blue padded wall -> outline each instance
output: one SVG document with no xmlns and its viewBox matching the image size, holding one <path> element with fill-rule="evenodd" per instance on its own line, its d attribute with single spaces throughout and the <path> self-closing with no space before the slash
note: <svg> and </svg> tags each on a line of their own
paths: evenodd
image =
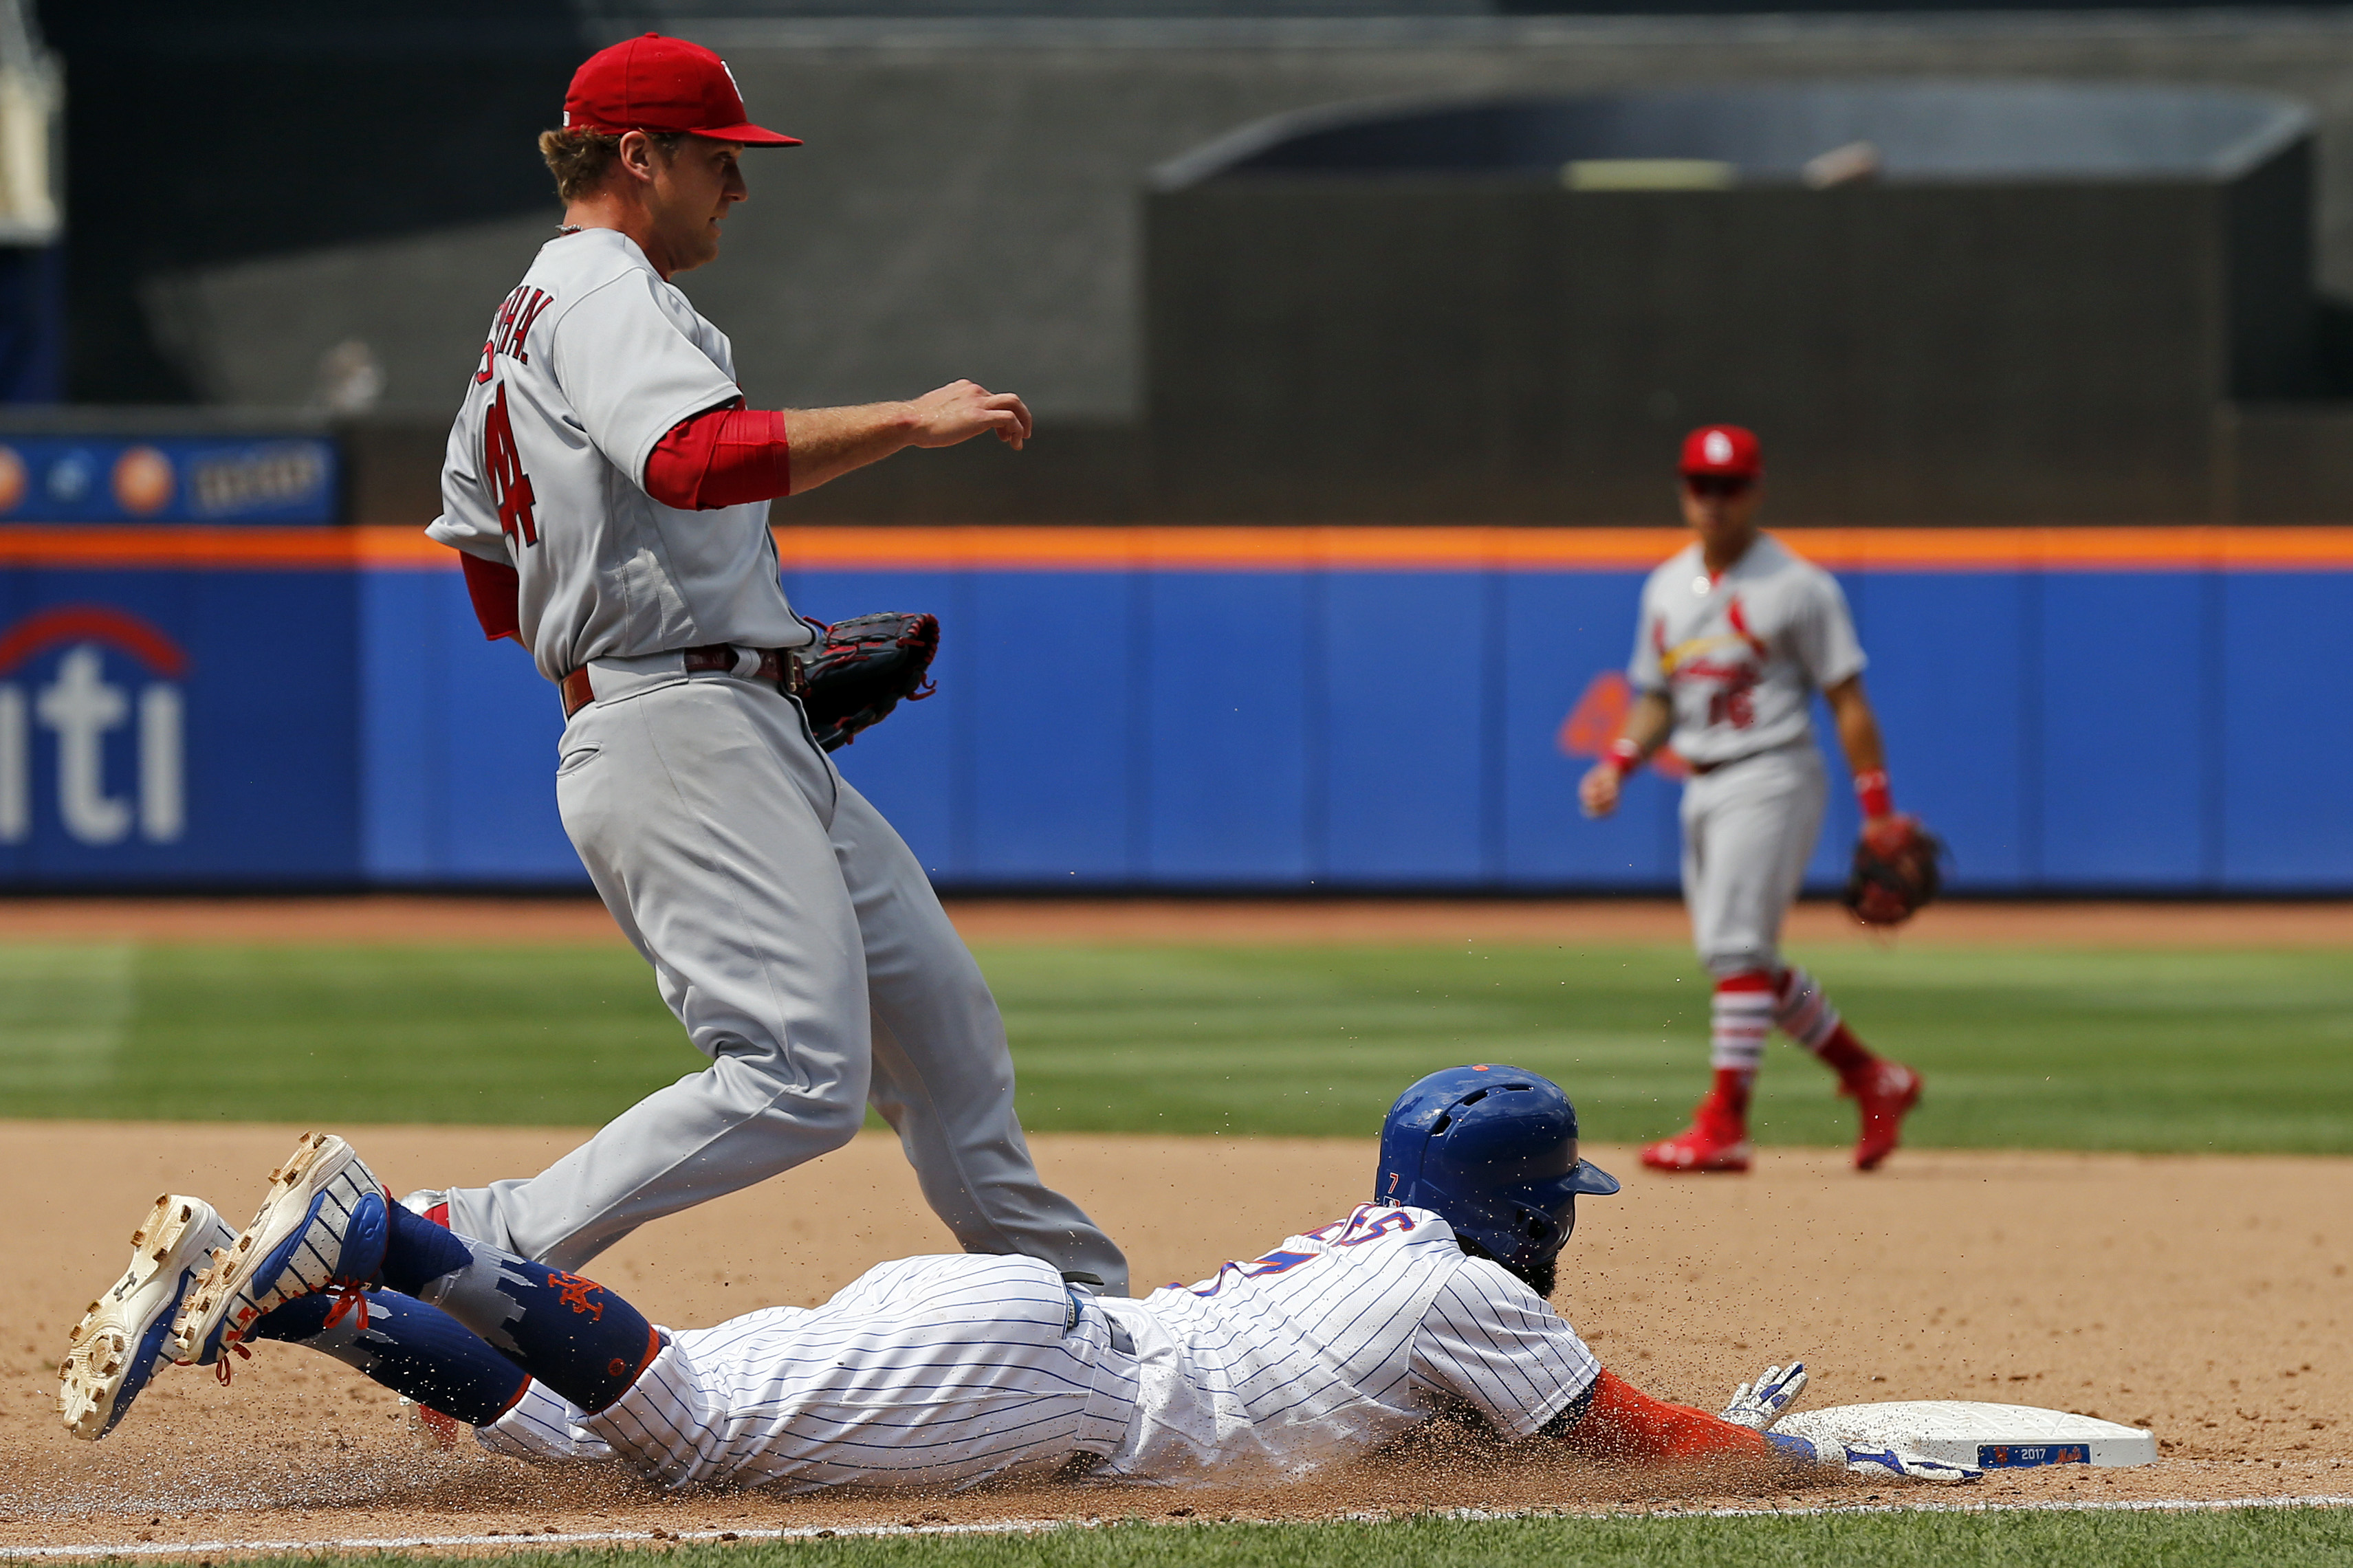
<svg viewBox="0 0 2353 1568">
<path fill-rule="evenodd" d="M 2203 574 L 2048 574 L 2040 581 L 2040 688 L 2035 696 L 2041 790 L 2039 882 L 2057 886 L 2193 889 L 2215 885 L 2206 745 L 2212 717 L 2209 594 Z"/>
<path fill-rule="evenodd" d="M 2344 890 L 2353 864 L 2353 809 L 2347 808 L 2347 783 L 2353 773 L 2353 725 L 2348 722 L 2347 690 L 2333 672 L 2353 670 L 2353 621 L 2344 608 L 2350 580 L 2342 575 L 2248 574 L 2225 576 L 2219 582 L 2219 689 L 2224 697 L 2213 761 L 2220 770 L 2220 885 L 2245 890 Z"/>
<path fill-rule="evenodd" d="M 935 699 L 910 705 L 836 759 L 945 884 L 970 887 L 1385 887 L 1672 890 L 1677 875 L 1676 786 L 1646 771 L 1612 820 L 1582 819 L 1574 787 L 1588 761 L 1563 753 L 1562 723 L 1598 674 L 1623 668 L 1641 573 L 1621 571 L 797 571 L 786 582 L 803 609 L 828 619 L 879 607 L 934 608 L 945 626 Z M 1842 574 L 1872 663 L 1866 679 L 1885 734 L 1898 800 L 1949 838 L 1957 889 L 2353 892 L 2353 817 L 2335 798 L 2353 768 L 2353 701 L 2320 673 L 2353 666 L 2353 622 L 2337 610 L 2353 574 L 2326 572 L 1968 570 Z M 210 846 L 0 847 L 0 876 L 15 881 L 357 879 L 400 885 L 584 881 L 554 812 L 552 782 L 561 713 L 520 648 L 481 640 L 455 573 L 393 570 L 352 574 L 9 574 L 0 587 L 11 620 L 63 599 L 108 601 L 166 627 L 201 655 L 190 698 L 192 792 L 201 792 Z M 248 661 L 243 627 L 334 624 L 356 622 L 357 703 Z M 1811 870 L 1817 888 L 1841 878 L 1855 812 L 1838 787 Z M 109 653 L 110 680 L 142 679 Z"/>
<path fill-rule="evenodd" d="M 1323 647 L 1314 664 L 1323 679 L 1308 699 L 1322 705 L 1320 775 L 1322 838 L 1312 857 L 1321 878 L 1338 885 L 1483 880 L 1482 850 L 1487 807 L 1482 794 L 1491 748 L 1482 694 L 1491 678 L 1481 613 L 1487 580 L 1482 574 L 1428 574 L 1333 573 L 1324 583 Z"/>
<path fill-rule="evenodd" d="M 1317 811 L 1309 799 L 1311 721 L 1320 704 L 1310 700 L 1321 642 L 1322 584 L 1303 573 L 1226 574 L 1161 573 L 1150 575 L 1145 597 L 1146 658 L 1139 703 L 1146 724 L 1143 880 L 1173 884 L 1300 885 L 1312 875 L 1309 840 Z"/>
</svg>

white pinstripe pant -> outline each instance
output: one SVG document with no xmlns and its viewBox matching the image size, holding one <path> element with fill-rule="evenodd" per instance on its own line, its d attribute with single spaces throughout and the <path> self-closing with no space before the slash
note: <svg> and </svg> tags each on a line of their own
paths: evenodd
<svg viewBox="0 0 2353 1568">
<path fill-rule="evenodd" d="M 773 1307 L 707 1330 L 676 1332 L 638 1381 L 610 1407 L 589 1416 L 534 1384 L 512 1411 L 477 1436 L 490 1448 L 529 1459 L 617 1462 L 674 1489 L 723 1483 L 797 1493 L 838 1486 L 946 1491 L 999 1477 L 1050 1471 L 1080 1454 L 1108 1455 L 1120 1445 L 1135 1405 L 1137 1372 L 1134 1352 L 1116 1347 L 1107 1318 L 1092 1298 L 1070 1292 L 1053 1266 L 1025 1257 L 963 1256 L 909 1258 L 875 1268 L 817 1310 Z"/>
</svg>

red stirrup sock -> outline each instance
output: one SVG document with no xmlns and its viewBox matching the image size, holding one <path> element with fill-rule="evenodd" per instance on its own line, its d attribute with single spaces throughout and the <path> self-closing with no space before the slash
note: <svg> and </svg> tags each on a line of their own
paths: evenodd
<svg viewBox="0 0 2353 1568">
<path fill-rule="evenodd" d="M 1775 979 L 1775 1022 L 1788 1035 L 1831 1067 L 1844 1082 L 1852 1083 L 1867 1075 L 1880 1060 L 1853 1036 L 1816 981 L 1803 968 L 1794 965 L 1784 968 Z"/>
</svg>

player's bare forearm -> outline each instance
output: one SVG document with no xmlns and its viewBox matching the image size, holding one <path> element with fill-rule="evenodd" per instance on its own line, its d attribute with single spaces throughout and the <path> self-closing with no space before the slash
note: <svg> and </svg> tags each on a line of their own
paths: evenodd
<svg viewBox="0 0 2353 1568">
<path fill-rule="evenodd" d="M 1018 451 L 1032 433 L 1032 416 L 1018 395 L 994 392 L 962 380 L 910 401 L 783 412 L 791 456 L 792 493 L 798 494 L 911 447 L 932 447 L 953 446 L 984 434 L 992 434 Z"/>
<path fill-rule="evenodd" d="M 1852 773 L 1858 775 L 1885 771 L 1884 746 L 1874 713 L 1862 689 L 1861 678 L 1856 675 L 1823 692 L 1836 722 L 1841 747 Z"/>
<path fill-rule="evenodd" d="M 1673 714 L 1670 699 L 1662 690 L 1642 693 L 1629 713 L 1621 732 L 1621 738 L 1632 742 L 1644 759 L 1653 753 L 1665 741 L 1672 730 Z"/>
<path fill-rule="evenodd" d="M 1604 816 L 1616 809 L 1623 776 L 1659 749 L 1672 730 L 1672 705 L 1664 692 L 1644 692 L 1630 710 L 1611 750 L 1579 783 L 1579 804 L 1587 816 Z"/>
</svg>

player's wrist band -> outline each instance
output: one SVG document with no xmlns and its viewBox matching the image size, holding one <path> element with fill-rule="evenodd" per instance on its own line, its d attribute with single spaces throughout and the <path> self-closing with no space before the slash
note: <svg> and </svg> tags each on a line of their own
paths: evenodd
<svg viewBox="0 0 2353 1568">
<path fill-rule="evenodd" d="M 1642 763 L 1642 755 L 1640 748 L 1631 740 L 1620 738 L 1610 744 L 1603 757 L 1612 766 L 1621 778 L 1639 769 Z"/>
<path fill-rule="evenodd" d="M 1887 773 L 1883 769 L 1856 773 L 1852 782 L 1862 814 L 1868 818 L 1875 818 L 1890 815 L 1894 811 Z"/>
</svg>

